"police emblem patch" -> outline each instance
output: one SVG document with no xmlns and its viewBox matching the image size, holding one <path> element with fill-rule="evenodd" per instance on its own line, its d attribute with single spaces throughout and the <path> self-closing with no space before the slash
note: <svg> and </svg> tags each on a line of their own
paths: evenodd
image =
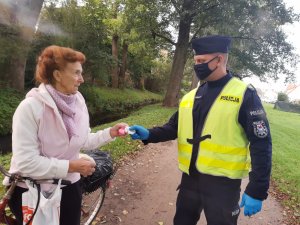
<svg viewBox="0 0 300 225">
<path fill-rule="evenodd" d="M 268 134 L 268 129 L 265 124 L 263 120 L 259 120 L 261 121 L 255 121 L 253 122 L 254 134 L 259 138 L 265 138 Z"/>
</svg>

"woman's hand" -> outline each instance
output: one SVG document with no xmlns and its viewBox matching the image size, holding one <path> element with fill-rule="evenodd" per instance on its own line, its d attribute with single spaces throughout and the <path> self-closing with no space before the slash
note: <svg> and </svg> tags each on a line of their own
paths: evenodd
<svg viewBox="0 0 300 225">
<path fill-rule="evenodd" d="M 68 172 L 70 173 L 74 172 L 78 172 L 84 177 L 92 175 L 94 173 L 96 164 L 92 161 L 88 159 L 84 158 L 79 158 L 81 159 L 73 160 L 69 161 L 69 168 Z"/>
<path fill-rule="evenodd" d="M 121 129 L 126 129 L 124 128 L 128 126 L 128 124 L 124 123 L 119 123 L 117 124 L 112 127 L 111 126 L 110 133 L 110 134 L 112 138 L 119 137 L 123 137 L 127 135 L 126 133 L 122 133 L 118 131 Z"/>
</svg>

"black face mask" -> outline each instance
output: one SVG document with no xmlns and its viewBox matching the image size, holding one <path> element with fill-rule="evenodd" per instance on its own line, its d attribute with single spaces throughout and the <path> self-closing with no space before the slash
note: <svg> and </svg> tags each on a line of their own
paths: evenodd
<svg viewBox="0 0 300 225">
<path fill-rule="evenodd" d="M 217 56 L 215 57 L 206 63 L 199 64 L 195 64 L 194 67 L 195 72 L 197 77 L 198 77 L 199 80 L 204 80 L 213 72 L 217 69 L 217 67 L 213 70 L 210 69 L 208 65 L 208 64 L 216 58 L 219 56 Z"/>
</svg>

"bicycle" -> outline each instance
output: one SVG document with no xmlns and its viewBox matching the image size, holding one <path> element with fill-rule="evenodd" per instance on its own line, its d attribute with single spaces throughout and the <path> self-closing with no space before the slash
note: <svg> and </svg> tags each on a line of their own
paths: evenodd
<svg viewBox="0 0 300 225">
<path fill-rule="evenodd" d="M 114 175 L 116 170 L 112 170 L 111 172 L 104 176 L 99 178 L 93 179 L 92 176 L 85 178 L 81 176 L 82 190 L 81 220 L 80 225 L 91 225 L 93 221 L 94 221 L 102 206 L 104 201 L 106 189 L 110 186 L 110 182 Z M 0 201 L 0 224 L 12 225 L 16 225 L 16 220 L 13 215 L 8 215 L 6 208 L 7 208 L 8 202 L 11 197 L 16 186 L 18 182 L 24 182 L 25 180 L 29 180 L 37 183 L 38 184 L 44 183 L 57 184 L 58 179 L 52 179 L 34 180 L 28 177 L 23 177 L 18 174 L 11 174 L 8 172 L 0 165 L 0 172 L 5 176 L 9 177 L 11 184 L 5 193 Z M 62 184 L 66 185 L 70 184 L 70 181 L 62 180 Z M 39 200 L 36 205 L 38 206 Z M 30 224 L 30 222 L 27 223 Z"/>
<path fill-rule="evenodd" d="M 91 189 L 87 190 L 88 189 L 83 188 L 83 192 L 81 208 L 81 220 L 80 224 L 83 225 L 90 225 L 94 221 L 102 206 L 104 201 L 106 191 L 110 186 L 110 182 L 113 177 L 115 172 L 112 173 L 112 174 L 105 177 L 101 178 L 103 180 L 101 184 L 95 185 L 95 187 Z"/>
<path fill-rule="evenodd" d="M 44 183 L 51 184 L 58 184 L 59 180 L 60 179 L 45 179 L 35 180 L 31 178 L 27 177 L 24 177 L 18 174 L 12 174 L 8 172 L 0 165 L 0 172 L 5 176 L 6 176 L 10 178 L 10 184 L 11 184 L 8 188 L 6 192 L 0 201 L 0 223 L 2 224 L 13 225 L 17 224 L 17 222 L 15 218 L 11 215 L 7 215 L 7 213 L 6 208 L 15 188 L 16 187 L 18 182 L 25 182 L 25 180 L 28 180 L 38 187 L 38 196 L 36 205 L 37 205 L 36 209 L 35 209 L 31 219 L 26 223 L 26 225 L 31 223 L 32 220 L 35 214 L 40 201 L 40 193 L 39 184 L 46 184 Z M 63 185 L 67 185 L 71 184 L 71 182 L 66 180 L 62 180 L 61 183 Z"/>
</svg>

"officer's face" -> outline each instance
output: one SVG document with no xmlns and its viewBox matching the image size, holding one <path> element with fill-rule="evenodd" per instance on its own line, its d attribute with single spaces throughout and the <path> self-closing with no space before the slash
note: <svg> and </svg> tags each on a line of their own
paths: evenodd
<svg viewBox="0 0 300 225">
<path fill-rule="evenodd" d="M 194 60 L 195 64 L 200 64 L 209 62 L 211 59 L 213 63 L 214 60 L 212 60 L 213 58 L 218 59 L 218 57 L 215 57 L 219 55 L 215 54 L 207 54 L 205 55 L 196 55 L 194 56 Z M 218 62 L 218 60 L 215 61 Z"/>
</svg>

